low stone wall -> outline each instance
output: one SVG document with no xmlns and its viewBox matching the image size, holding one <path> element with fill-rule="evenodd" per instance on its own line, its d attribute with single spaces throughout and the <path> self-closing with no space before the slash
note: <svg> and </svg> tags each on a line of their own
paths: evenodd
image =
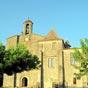
<svg viewBox="0 0 88 88">
<path fill-rule="evenodd" d="M 34 88 L 32 87 L 14 87 L 17 88 Z M 15 88 L 10 86 L 8 87 L 0 87 L 1 88 Z"/>
<path fill-rule="evenodd" d="M 18 86 L 14 88 L 40 88 L 39 86 L 41 85 L 36 84 L 38 85 L 33 85 L 25 87 L 21 87 L 21 86 L 18 87 Z M 1 88 L 13 88 L 15 87 L 13 86 L 2 86 L 4 87 L 0 87 Z"/>
</svg>

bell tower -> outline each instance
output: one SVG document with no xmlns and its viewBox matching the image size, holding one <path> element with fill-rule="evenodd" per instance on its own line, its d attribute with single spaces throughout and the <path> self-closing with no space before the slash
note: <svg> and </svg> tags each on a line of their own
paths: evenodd
<svg viewBox="0 0 88 88">
<path fill-rule="evenodd" d="M 32 34 L 32 28 L 33 24 L 31 20 L 26 20 L 24 23 L 24 30 L 23 34 L 26 35 L 27 35 L 31 36 Z"/>
</svg>

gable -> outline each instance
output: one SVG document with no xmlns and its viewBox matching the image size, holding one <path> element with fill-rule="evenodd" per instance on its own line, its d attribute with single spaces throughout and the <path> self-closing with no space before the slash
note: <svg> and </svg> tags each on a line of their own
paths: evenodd
<svg viewBox="0 0 88 88">
<path fill-rule="evenodd" d="M 47 40 L 58 40 L 58 39 L 62 40 L 62 39 L 58 37 L 54 30 L 51 30 L 48 34 L 48 35 L 44 37 L 46 38 L 42 39 L 46 41 Z"/>
</svg>

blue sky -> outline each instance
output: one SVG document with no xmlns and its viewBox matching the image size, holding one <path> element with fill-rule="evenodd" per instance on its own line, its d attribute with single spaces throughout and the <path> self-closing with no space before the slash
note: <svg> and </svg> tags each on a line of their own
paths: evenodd
<svg viewBox="0 0 88 88">
<path fill-rule="evenodd" d="M 80 39 L 88 38 L 88 0 L 1 0 L 0 3 L 0 41 L 4 44 L 6 44 L 6 38 L 10 37 L 17 34 L 21 34 L 21 33 L 23 30 L 23 22 L 29 18 L 33 23 L 33 33 L 34 33 L 46 36 L 48 33 L 51 29 L 54 29 L 58 36 L 65 40 L 63 41 L 69 40 L 70 43 L 72 47 L 80 47 Z"/>
</svg>

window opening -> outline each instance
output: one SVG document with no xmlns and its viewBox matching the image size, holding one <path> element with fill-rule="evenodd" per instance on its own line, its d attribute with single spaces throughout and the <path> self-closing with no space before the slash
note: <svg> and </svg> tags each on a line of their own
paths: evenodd
<svg viewBox="0 0 88 88">
<path fill-rule="evenodd" d="M 55 67 L 55 59 L 53 58 L 49 58 L 48 61 L 48 67 Z"/>
<path fill-rule="evenodd" d="M 76 64 L 76 62 L 73 56 L 73 53 L 70 53 L 70 64 L 72 65 Z"/>
<path fill-rule="evenodd" d="M 22 87 L 26 87 L 28 82 L 27 78 L 25 76 L 22 80 Z"/>
<path fill-rule="evenodd" d="M 74 77 L 73 80 L 73 84 L 76 84 L 76 77 Z"/>
</svg>

